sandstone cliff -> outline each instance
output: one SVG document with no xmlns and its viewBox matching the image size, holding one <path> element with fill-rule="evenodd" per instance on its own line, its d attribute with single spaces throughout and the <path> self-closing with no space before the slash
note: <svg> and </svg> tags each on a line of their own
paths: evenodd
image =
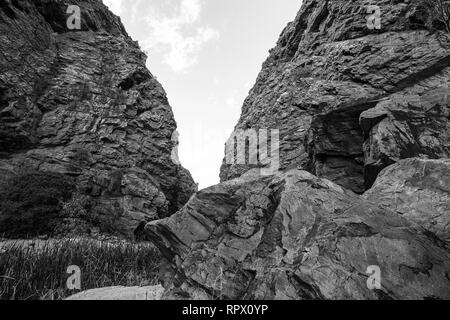
<svg viewBox="0 0 450 320">
<path fill-rule="evenodd" d="M 254 86 L 244 104 L 236 131 L 264 129 L 280 131 L 279 151 L 281 169 L 272 175 L 263 174 L 256 166 L 224 162 L 221 172 L 222 183 L 197 193 L 181 211 L 169 218 L 149 223 L 146 228 L 148 234 L 161 250 L 171 267 L 163 276 L 166 298 L 291 299 L 450 299 L 449 195 L 450 191 L 449 169 L 450 137 L 449 107 L 450 79 L 450 39 L 448 21 L 442 21 L 433 8 L 434 1 L 422 0 L 401 1 L 379 0 L 304 0 L 296 19 L 287 26 L 263 67 Z M 381 28 L 369 28 L 368 5 L 377 5 L 381 12 Z"/>
<path fill-rule="evenodd" d="M 174 142 L 170 139 L 177 126 L 163 88 L 145 66 L 146 56 L 127 34 L 119 18 L 114 15 L 98 0 L 32 0 L 2 0 L 0 7 L 0 182 L 23 172 L 52 172 L 71 177 L 75 181 L 76 193 L 89 198 L 88 216 L 94 215 L 109 223 L 110 231 L 131 236 L 140 223 L 168 216 L 182 207 L 197 189 L 188 171 L 170 160 Z M 74 5 L 80 7 L 80 30 L 68 28 L 68 7 Z"/>
</svg>

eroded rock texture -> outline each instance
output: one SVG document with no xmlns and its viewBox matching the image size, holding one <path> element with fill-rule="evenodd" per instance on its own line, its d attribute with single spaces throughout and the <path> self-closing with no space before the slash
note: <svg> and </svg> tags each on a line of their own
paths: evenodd
<svg viewBox="0 0 450 320">
<path fill-rule="evenodd" d="M 406 159 L 400 162 L 383 170 L 372 188 L 363 196 L 367 199 L 399 213 L 409 220 L 413 221 L 432 232 L 443 240 L 450 242 L 450 159 L 440 160 Z"/>
<path fill-rule="evenodd" d="M 396 213 L 382 208 L 327 180 L 318 178 L 305 171 L 292 170 L 272 177 L 260 177 L 251 171 L 242 177 L 199 192 L 178 214 L 164 220 L 149 223 L 146 228 L 148 233 L 174 267 L 175 272 L 167 276 L 166 297 L 244 299 L 450 299 L 450 252 L 444 243 L 429 232 Z M 367 284 L 369 276 L 366 272 L 370 266 L 378 266 L 381 270 L 381 289 L 370 290 Z"/>
<path fill-rule="evenodd" d="M 435 159 L 448 158 L 450 153 L 450 87 L 430 90 L 422 95 L 396 94 L 381 102 L 374 108 L 361 113 L 360 123 L 366 139 L 364 143 L 365 163 L 365 175 L 366 187 L 370 187 L 382 169 L 402 159 L 417 157 Z"/>
<path fill-rule="evenodd" d="M 280 143 L 281 169 L 302 168 L 361 194 L 371 186 L 382 169 L 404 158 L 422 156 L 433 158 L 449 157 L 449 144 L 450 38 L 446 26 L 438 21 L 439 17 L 426 5 L 434 1 L 426 0 L 394 1 L 386 0 L 364 1 L 360 0 L 304 0 L 302 7 L 294 21 L 287 26 L 263 67 L 255 85 L 244 103 L 242 115 L 235 129 L 261 128 L 280 129 Z M 225 181 L 239 176 L 248 170 L 248 166 L 224 164 L 221 171 L 221 180 Z M 368 28 L 367 5 L 378 5 L 381 11 L 381 30 Z"/>
<path fill-rule="evenodd" d="M 197 193 L 184 208 L 172 217 L 146 224 L 147 234 L 161 250 L 170 265 L 161 274 L 166 289 L 165 298 L 280 299 L 450 299 L 449 199 L 450 183 L 448 176 L 449 139 L 450 43 L 447 25 L 439 23 L 424 1 L 305 0 L 295 20 L 283 32 L 277 46 L 273 49 L 245 103 L 236 130 L 279 129 L 281 166 L 277 175 L 265 176 L 251 166 L 224 163 L 221 172 L 222 183 Z M 381 8 L 382 28 L 371 30 L 367 24 L 367 7 L 370 3 Z M 381 272 L 381 287 L 374 287 L 372 275 L 378 267 Z"/>
<path fill-rule="evenodd" d="M 76 179 L 79 192 L 90 196 L 94 202 L 92 212 L 109 217 L 116 232 L 131 236 L 140 222 L 168 216 L 183 206 L 196 190 L 196 186 L 188 172 L 170 159 L 173 144 L 171 140 L 176 124 L 163 88 L 145 66 L 146 57 L 137 44 L 127 34 L 118 17 L 114 15 L 98 0 L 28 0 L 2 0 L 0 7 L 0 179 L 27 170 L 50 171 L 68 174 Z M 69 30 L 66 23 L 69 16 L 66 12 L 69 5 L 78 5 L 81 10 L 81 30 Z"/>
</svg>

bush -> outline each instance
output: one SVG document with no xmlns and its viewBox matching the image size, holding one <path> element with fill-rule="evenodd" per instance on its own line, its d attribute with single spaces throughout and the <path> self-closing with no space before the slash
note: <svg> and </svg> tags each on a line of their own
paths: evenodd
<svg viewBox="0 0 450 320">
<path fill-rule="evenodd" d="M 7 244 L 0 242 L 0 300 L 45 300 L 62 299 L 76 293 L 67 289 L 66 282 L 70 275 L 66 273 L 69 266 L 75 265 L 81 268 L 81 287 L 83 291 L 91 289 L 113 286 L 148 286 L 157 284 L 160 255 L 152 244 L 137 244 L 124 241 L 104 242 L 88 239 L 67 239 L 65 240 L 16 242 Z"/>
<path fill-rule="evenodd" d="M 13 177 L 4 182 L 0 187 L 0 233 L 9 238 L 26 238 L 44 235 L 52 235 L 58 223 L 61 219 L 61 212 L 63 207 L 63 203 L 70 199 L 75 188 L 74 180 L 62 174 L 45 172 L 26 172 Z"/>
</svg>

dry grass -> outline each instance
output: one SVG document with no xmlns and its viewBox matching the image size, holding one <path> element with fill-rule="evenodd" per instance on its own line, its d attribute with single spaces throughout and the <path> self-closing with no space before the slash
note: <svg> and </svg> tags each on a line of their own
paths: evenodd
<svg viewBox="0 0 450 320">
<path fill-rule="evenodd" d="M 81 270 L 81 280 L 82 290 L 113 286 L 144 286 L 157 284 L 157 268 L 160 259 L 158 251 L 151 244 L 137 244 L 124 241 L 104 242 L 87 239 L 68 239 L 64 240 L 8 242 L 0 243 L 0 300 L 56 300 L 65 298 L 77 292 L 71 291 L 66 288 L 66 281 L 70 275 L 66 273 L 69 266 L 74 265 L 79 266 Z"/>
</svg>

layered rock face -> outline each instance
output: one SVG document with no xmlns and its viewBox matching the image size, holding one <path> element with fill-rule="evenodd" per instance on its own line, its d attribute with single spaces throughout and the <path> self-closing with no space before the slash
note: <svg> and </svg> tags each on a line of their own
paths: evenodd
<svg viewBox="0 0 450 320">
<path fill-rule="evenodd" d="M 137 44 L 127 34 L 119 18 L 114 15 L 98 0 L 29 1 L 21 0 L 3 0 L 0 6 L 0 180 L 26 170 L 59 172 L 75 178 L 78 192 L 89 196 L 93 200 L 92 211 L 111 220 L 114 231 L 130 236 L 140 223 L 168 216 L 182 207 L 196 190 L 196 185 L 187 171 L 172 160 L 171 155 L 175 143 L 171 140 L 176 124 L 164 90 L 145 66 L 146 57 Z M 69 28 L 68 20 L 76 13 L 69 6 L 78 6 L 81 20 L 80 29 Z"/>
<path fill-rule="evenodd" d="M 175 122 L 163 89 L 145 67 L 145 57 L 124 30 L 119 20 L 97 0 L 32 1 L 6 0 L 0 4 L 1 51 L 0 98 L 0 173 L 2 179 L 27 171 L 52 172 L 74 177 L 78 194 L 87 195 L 93 202 L 91 213 L 108 217 L 116 231 L 130 236 L 140 222 L 170 216 L 147 224 L 144 232 L 159 248 L 168 262 L 161 271 L 165 298 L 248 299 L 450 299 L 449 194 L 449 139 L 450 45 L 448 24 L 441 22 L 426 0 L 395 1 L 387 0 L 305 0 L 296 18 L 283 32 L 277 46 L 273 49 L 245 103 L 236 131 L 271 129 L 280 131 L 279 151 L 280 171 L 268 176 L 252 166 L 224 163 L 221 172 L 222 183 L 197 193 L 182 207 L 196 189 L 189 173 L 171 159 Z M 68 30 L 66 9 L 70 4 L 81 7 L 81 30 Z M 370 24 L 375 20 L 366 16 L 369 4 L 372 11 L 380 10 L 380 29 Z"/>
<path fill-rule="evenodd" d="M 441 23 L 429 0 L 391 1 L 304 0 L 302 7 L 295 20 L 287 26 L 263 67 L 255 85 L 244 103 L 242 114 L 236 129 L 263 128 L 280 130 L 280 169 L 302 168 L 360 194 L 370 188 L 381 170 L 401 159 L 412 157 L 444 158 L 450 155 L 449 135 L 450 51 L 450 38 L 445 25 Z M 251 167 L 225 162 L 220 173 L 222 182 L 237 177 Z M 380 29 L 376 29 L 368 13 L 368 6 L 378 6 L 380 15 Z"/>
<path fill-rule="evenodd" d="M 176 271 L 169 274 L 166 284 L 166 298 L 279 299 L 450 299 L 450 252 L 448 247 L 430 232 L 410 222 L 399 214 L 382 208 L 327 180 L 318 178 L 305 171 L 292 170 L 272 177 L 261 177 L 252 171 L 239 178 L 199 192 L 180 212 L 165 220 L 148 223 L 147 231 Z M 380 268 L 380 287 L 371 287 L 372 268 Z"/>
<path fill-rule="evenodd" d="M 181 211 L 169 218 L 152 222 L 146 226 L 147 234 L 162 251 L 170 267 L 162 272 L 166 298 L 223 299 L 450 299 L 450 253 L 448 228 L 450 215 L 449 144 L 450 40 L 448 26 L 440 22 L 432 7 L 433 1 L 304 0 L 296 19 L 284 30 L 277 45 L 272 51 L 245 103 L 235 132 L 246 133 L 263 129 L 280 131 L 279 151 L 280 171 L 268 176 L 254 166 L 223 162 L 221 173 L 222 183 L 197 193 Z M 371 28 L 367 10 L 370 4 L 381 11 L 381 29 Z M 248 143 L 247 160 L 255 156 L 254 139 Z M 226 152 L 238 154 L 238 148 Z M 272 143 L 262 142 L 264 149 Z"/>
</svg>

